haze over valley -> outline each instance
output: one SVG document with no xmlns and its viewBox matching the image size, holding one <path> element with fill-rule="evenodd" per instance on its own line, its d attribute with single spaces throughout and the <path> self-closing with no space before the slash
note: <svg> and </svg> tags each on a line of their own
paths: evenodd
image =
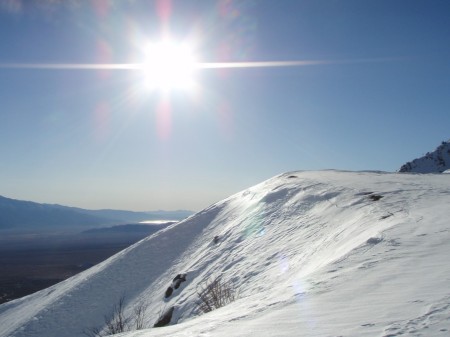
<svg viewBox="0 0 450 337">
<path fill-rule="evenodd" d="M 48 205 L 16 200 L 0 197 L 0 304 L 32 293 L 50 286 L 89 268 L 111 256 L 132 244 L 192 214 L 190 211 L 169 211 L 137 212 L 114 210 L 87 210 L 57 205 Z"/>
</svg>

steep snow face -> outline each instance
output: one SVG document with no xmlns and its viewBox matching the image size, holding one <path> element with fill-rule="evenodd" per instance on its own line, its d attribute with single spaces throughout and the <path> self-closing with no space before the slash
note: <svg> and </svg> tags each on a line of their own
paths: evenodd
<svg viewBox="0 0 450 337">
<path fill-rule="evenodd" d="M 405 164 L 400 168 L 399 172 L 429 173 L 441 173 L 449 169 L 450 169 L 450 140 L 446 142 L 444 142 L 439 146 L 438 146 L 435 151 L 427 153 L 425 156 L 415 159 L 412 161 Z"/>
<path fill-rule="evenodd" d="M 406 334 L 444 336 L 450 331 L 450 292 L 448 288 L 450 269 L 448 262 L 450 233 L 450 175 L 423 176 L 374 172 L 353 172 L 323 171 L 319 172 L 297 172 L 280 175 L 230 197 L 179 223 L 159 232 L 112 257 L 103 263 L 57 285 L 32 295 L 0 306 L 0 336 L 54 336 L 63 337 L 83 336 L 83 329 L 101 326 L 121 296 L 125 297 L 126 312 L 131 312 L 136 304 L 144 302 L 148 305 L 144 323 L 151 328 L 164 310 L 174 308 L 170 326 L 126 333 L 120 336 L 312 336 L 343 335 L 347 336 L 402 335 Z M 217 276 L 230 282 L 238 294 L 238 299 L 225 307 L 202 315 L 197 308 L 197 289 Z M 166 298 L 166 291 L 178 274 L 186 274 L 186 280 Z"/>
</svg>

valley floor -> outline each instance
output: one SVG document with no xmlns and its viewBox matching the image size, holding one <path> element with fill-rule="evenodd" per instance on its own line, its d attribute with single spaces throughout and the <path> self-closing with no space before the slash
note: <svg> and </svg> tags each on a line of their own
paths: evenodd
<svg viewBox="0 0 450 337">
<path fill-rule="evenodd" d="M 145 234 L 108 235 L 62 234 L 51 235 L 9 234 L 0 238 L 0 304 L 28 295 L 40 290 L 47 288 L 97 264 L 143 238 Z"/>
</svg>

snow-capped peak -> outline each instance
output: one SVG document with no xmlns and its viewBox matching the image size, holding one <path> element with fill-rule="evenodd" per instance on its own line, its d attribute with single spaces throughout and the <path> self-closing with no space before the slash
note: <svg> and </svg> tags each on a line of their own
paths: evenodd
<svg viewBox="0 0 450 337">
<path fill-rule="evenodd" d="M 429 152 L 425 155 L 412 161 L 405 164 L 400 168 L 399 172 L 429 173 L 441 173 L 446 170 L 450 169 L 450 140 L 443 142 L 437 147 L 435 151 Z"/>
</svg>

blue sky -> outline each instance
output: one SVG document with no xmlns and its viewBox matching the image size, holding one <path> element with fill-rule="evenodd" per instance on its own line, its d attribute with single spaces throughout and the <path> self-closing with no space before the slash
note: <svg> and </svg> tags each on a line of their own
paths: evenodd
<svg viewBox="0 0 450 337">
<path fill-rule="evenodd" d="M 450 25 L 448 18 L 450 2 L 445 0 L 358 0 L 152 1 L 27 1 L 11 0 L 0 3 L 0 194 L 7 197 L 90 208 L 110 208 L 136 210 L 183 209 L 200 210 L 212 203 L 279 173 L 294 170 L 334 169 L 395 171 L 404 163 L 432 150 L 450 137 Z M 144 43 L 159 40 L 162 31 L 169 32 L 173 40 L 192 42 L 201 62 L 238 62 L 311 60 L 323 63 L 305 66 L 227 69 L 200 69 L 196 74 L 197 92 L 172 90 L 168 93 L 145 89 L 140 70 L 33 69 L 9 64 L 89 64 L 142 62 Z M 159 117 L 161 106 L 171 107 L 167 119 Z"/>
</svg>

